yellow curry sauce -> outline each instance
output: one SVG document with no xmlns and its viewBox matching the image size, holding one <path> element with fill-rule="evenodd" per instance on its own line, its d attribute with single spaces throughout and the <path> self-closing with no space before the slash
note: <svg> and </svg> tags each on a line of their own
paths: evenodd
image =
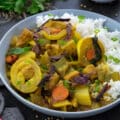
<svg viewBox="0 0 120 120">
<path fill-rule="evenodd" d="M 48 108 L 64 111 L 76 111 L 94 109 L 103 106 L 112 102 L 112 99 L 106 99 L 110 97 L 106 92 L 110 86 L 106 83 L 112 78 L 117 79 L 118 74 L 111 72 L 109 67 L 106 63 L 104 56 L 105 49 L 103 44 L 96 36 L 83 38 L 81 36 L 76 30 L 75 26 L 71 25 L 68 19 L 50 19 L 39 28 L 37 30 L 35 29 L 32 30 L 25 27 L 18 36 L 13 36 L 8 52 L 6 56 L 6 65 L 7 75 L 9 79 L 11 84 L 21 95 L 25 94 L 25 98 L 34 103 Z"/>
</svg>

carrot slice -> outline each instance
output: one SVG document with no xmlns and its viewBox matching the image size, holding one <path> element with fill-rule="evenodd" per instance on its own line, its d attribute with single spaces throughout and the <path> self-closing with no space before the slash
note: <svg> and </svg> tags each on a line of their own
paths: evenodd
<svg viewBox="0 0 120 120">
<path fill-rule="evenodd" d="M 60 86 L 55 87 L 52 92 L 52 97 L 54 101 L 59 101 L 64 100 L 68 97 L 69 93 L 68 89 L 62 85 L 58 85 Z"/>
<path fill-rule="evenodd" d="M 51 32 L 52 34 L 56 34 L 60 32 L 62 30 L 58 28 L 52 28 Z"/>
<path fill-rule="evenodd" d="M 18 57 L 16 56 L 18 55 L 10 55 L 6 56 L 6 62 L 11 64 L 16 61 Z"/>
<path fill-rule="evenodd" d="M 86 53 L 87 60 L 91 60 L 95 57 L 95 53 L 94 49 L 90 49 L 87 51 L 87 55 Z"/>
</svg>

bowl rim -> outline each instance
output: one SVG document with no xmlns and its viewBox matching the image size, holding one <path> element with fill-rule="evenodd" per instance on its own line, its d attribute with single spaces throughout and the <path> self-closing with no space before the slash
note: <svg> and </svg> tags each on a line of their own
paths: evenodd
<svg viewBox="0 0 120 120">
<path fill-rule="evenodd" d="M 64 115 L 68 115 L 66 116 L 71 115 L 71 116 L 74 115 L 82 115 L 83 117 L 86 116 L 92 116 L 88 114 L 94 113 L 96 114 L 93 114 L 93 115 L 103 112 L 109 109 L 118 104 L 119 104 L 120 100 L 120 98 L 119 98 L 111 103 L 102 107 L 98 108 L 85 111 L 81 111 L 69 112 L 60 111 L 56 110 L 43 107 L 42 107 L 31 102 L 27 100 L 16 92 L 6 81 L 2 74 L 0 72 L 0 77 L 5 86 L 10 92 L 11 94 L 12 92 L 12 95 L 25 105 L 26 105 L 31 108 L 41 112 L 44 111 L 43 113 L 45 113 L 51 115 L 51 113 L 53 114 L 54 112 L 54 116 L 59 116 L 60 114 L 65 117 L 67 117 Z M 29 21 L 29 19 L 30 19 L 37 16 L 41 15 L 45 15 L 52 12 L 54 13 L 55 12 L 63 11 L 64 14 L 66 10 L 68 14 L 69 13 L 71 12 L 71 11 L 84 13 L 85 12 L 89 13 L 87 14 L 92 14 L 96 16 L 103 17 L 101 18 L 109 19 L 109 20 L 114 22 L 118 24 L 120 23 L 110 18 L 95 12 L 91 12 L 86 10 L 70 9 L 59 9 L 57 10 L 52 10 L 44 12 L 39 13 L 26 18 L 27 19 L 24 19 L 20 21 L 14 25 L 5 33 L 0 42 L 0 47 L 8 34 L 9 33 L 17 26 L 18 26 L 24 21 Z M 79 117 L 77 116 L 72 116 L 75 117 Z M 40 111 L 41 110 L 43 111 Z"/>
</svg>

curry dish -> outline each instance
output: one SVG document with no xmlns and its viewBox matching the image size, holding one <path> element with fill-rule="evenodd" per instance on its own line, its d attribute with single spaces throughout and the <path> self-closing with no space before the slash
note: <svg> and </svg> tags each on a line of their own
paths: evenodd
<svg viewBox="0 0 120 120">
<path fill-rule="evenodd" d="M 97 35 L 85 37 L 82 37 L 80 33 L 77 31 L 75 26 L 70 23 L 70 19 L 65 19 L 59 18 L 61 19 L 50 19 L 40 26 L 39 28 L 33 29 L 24 28 L 19 35 L 13 36 L 10 46 L 6 55 L 6 72 L 11 84 L 16 91 L 22 96 L 26 99 L 40 106 L 52 109 L 63 111 L 83 111 L 97 108 L 107 105 L 105 104 L 110 104 L 113 100 L 107 92 L 111 87 L 108 83 L 111 79 L 115 80 L 118 79 L 119 73 L 112 71 L 109 66 L 106 62 L 105 53 L 105 47 L 101 40 L 98 39 Z"/>
</svg>

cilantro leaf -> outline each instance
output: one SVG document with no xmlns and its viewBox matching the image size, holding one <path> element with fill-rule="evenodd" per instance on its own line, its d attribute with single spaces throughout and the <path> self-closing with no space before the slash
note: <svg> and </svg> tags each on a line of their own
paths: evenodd
<svg viewBox="0 0 120 120">
<path fill-rule="evenodd" d="M 118 38 L 116 37 L 112 37 L 111 40 L 114 41 L 118 41 Z"/>
<path fill-rule="evenodd" d="M 94 31 L 95 34 L 98 34 L 100 31 L 101 30 L 96 28 Z"/>
<path fill-rule="evenodd" d="M 46 45 L 44 44 L 49 43 L 49 40 L 43 39 L 42 38 L 38 40 L 38 43 L 41 45 Z"/>
<path fill-rule="evenodd" d="M 111 54 L 108 58 L 112 60 L 116 63 L 120 63 L 120 59 L 117 58 L 112 56 Z"/>
<path fill-rule="evenodd" d="M 68 80 L 64 80 L 63 83 L 63 84 L 68 90 L 70 87 L 70 82 Z"/>
<path fill-rule="evenodd" d="M 85 16 L 81 15 L 78 16 L 79 22 L 83 22 L 85 20 Z"/>
</svg>

